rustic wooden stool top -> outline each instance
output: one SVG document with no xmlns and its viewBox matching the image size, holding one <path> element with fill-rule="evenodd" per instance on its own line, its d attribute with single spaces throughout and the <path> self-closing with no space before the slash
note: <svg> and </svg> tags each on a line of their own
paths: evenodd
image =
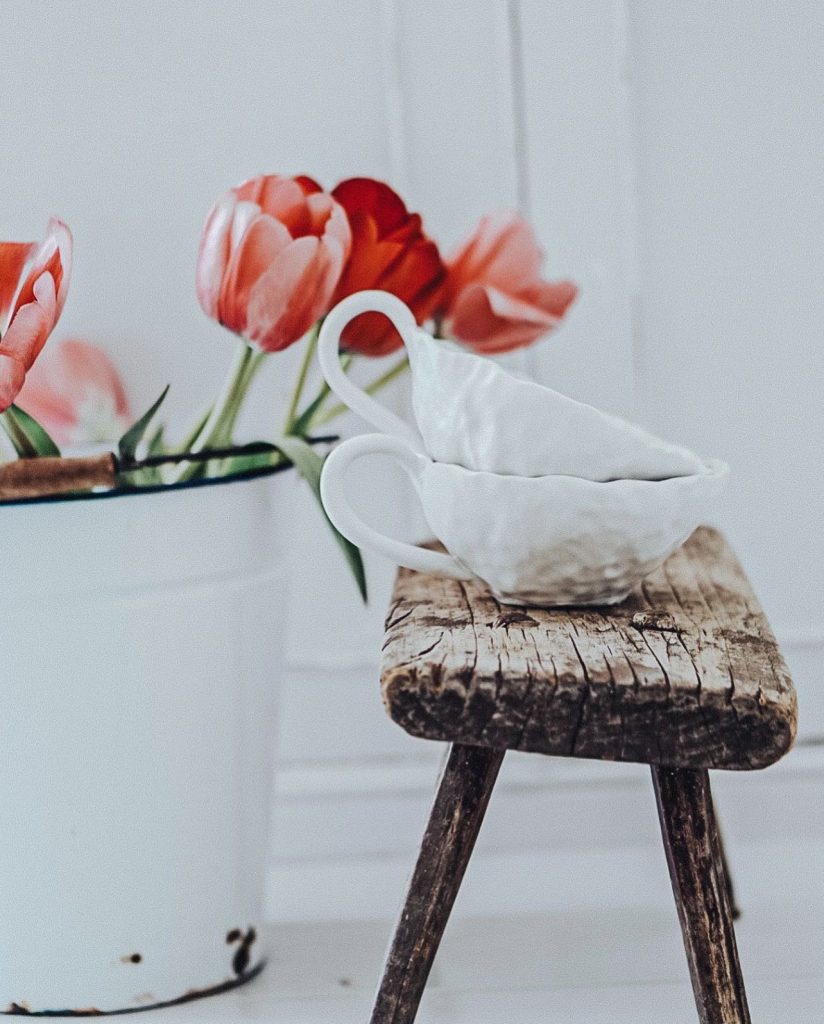
<svg viewBox="0 0 824 1024">
<path fill-rule="evenodd" d="M 704 1024 L 747 1024 L 749 1017 L 734 937 L 731 888 L 713 811 L 707 769 L 760 769 L 779 759 L 792 745 L 796 729 L 795 691 L 767 621 L 736 558 L 719 532 L 702 527 L 627 601 L 612 607 L 543 610 L 500 605 L 482 583 L 466 583 L 400 570 L 387 620 L 382 672 L 383 697 L 390 716 L 411 735 L 452 744 L 373 1011 L 372 1024 L 411 1024 L 506 750 L 514 749 L 552 755 L 650 763 L 665 846 L 700 1019 Z"/>
<path fill-rule="evenodd" d="M 703 527 L 626 601 L 614 607 L 560 610 L 522 609 L 501 605 L 482 584 L 461 582 L 400 570 L 387 621 L 382 673 L 383 697 L 390 716 L 409 733 L 419 737 L 557 755 L 689 767 L 748 769 L 764 767 L 780 758 L 792 744 L 797 724 L 794 688 L 767 621 L 735 556 L 719 532 Z"/>
</svg>

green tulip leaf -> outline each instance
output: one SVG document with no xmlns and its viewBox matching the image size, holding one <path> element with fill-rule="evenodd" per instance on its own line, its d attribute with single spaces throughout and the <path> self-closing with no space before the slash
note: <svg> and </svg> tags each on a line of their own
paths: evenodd
<svg viewBox="0 0 824 1024">
<path fill-rule="evenodd" d="M 147 457 L 155 456 L 164 454 L 166 450 L 165 437 L 165 424 L 160 424 L 155 430 L 147 442 Z"/>
<path fill-rule="evenodd" d="M 180 443 L 178 451 L 189 451 L 195 444 L 206 425 L 211 415 L 212 407 L 210 406 L 199 418 L 193 426 L 189 433 Z"/>
<path fill-rule="evenodd" d="M 118 451 L 121 462 L 125 464 L 135 461 L 137 449 L 140 444 L 149 425 L 165 399 L 169 389 L 168 384 L 158 398 L 146 412 L 127 430 L 118 443 Z"/>
<path fill-rule="evenodd" d="M 335 538 L 342 550 L 355 580 L 364 603 L 367 603 L 367 586 L 363 562 L 360 550 L 340 533 L 331 522 L 323 506 L 320 494 L 320 478 L 324 459 L 305 439 L 290 435 L 276 440 L 275 444 L 296 468 L 298 472 L 308 483 Z"/>
<path fill-rule="evenodd" d="M 59 448 L 44 428 L 31 416 L 18 406 L 12 404 L 0 417 L 3 426 L 19 458 L 33 458 L 46 456 L 53 457 L 60 457 L 61 453 Z"/>
</svg>

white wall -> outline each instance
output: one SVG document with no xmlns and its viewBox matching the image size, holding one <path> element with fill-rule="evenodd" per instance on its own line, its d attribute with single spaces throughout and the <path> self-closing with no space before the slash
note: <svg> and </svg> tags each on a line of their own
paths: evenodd
<svg viewBox="0 0 824 1024">
<path fill-rule="evenodd" d="M 822 409 L 824 293 L 820 286 L 824 216 L 821 185 L 824 8 L 812 2 L 671 5 L 647 0 L 502 0 L 449 2 L 398 0 L 241 0 L 208 4 L 192 0 L 3 0 L 0 89 L 4 189 L 0 193 L 0 237 L 34 237 L 52 211 L 73 225 L 77 270 L 59 334 L 80 333 L 106 346 L 117 358 L 139 407 L 172 380 L 171 413 L 183 423 L 217 387 L 232 346 L 229 338 L 199 312 L 192 285 L 199 228 L 214 197 L 228 185 L 256 171 L 309 172 L 328 184 L 357 172 L 390 179 L 447 246 L 495 206 L 519 206 L 532 218 L 548 254 L 549 272 L 578 280 L 583 294 L 566 328 L 521 361 L 540 378 L 572 394 L 639 418 L 666 436 L 731 461 L 734 477 L 722 519 L 774 622 L 798 681 L 804 734 L 824 733 L 824 701 L 817 673 L 824 651 Z M 279 880 L 321 893 L 345 859 L 351 879 L 367 880 L 381 856 L 406 861 L 415 828 L 383 829 L 383 821 L 420 821 L 438 751 L 401 735 L 383 716 L 377 695 L 376 660 L 392 568 L 370 557 L 373 606 L 361 611 L 345 570 L 305 496 L 297 496 L 292 518 L 295 585 L 282 735 L 276 861 Z M 294 362 L 289 353 L 272 361 L 247 427 L 257 433 L 273 422 Z M 544 798 L 545 764 L 534 759 L 521 768 L 527 808 Z M 417 519 L 383 497 L 381 511 L 399 530 Z M 493 837 L 518 848 L 519 836 L 492 823 Z"/>
<path fill-rule="evenodd" d="M 734 471 L 723 520 L 797 669 L 803 729 L 824 732 L 824 703 L 817 667 L 824 653 L 824 345 L 824 291 L 821 286 L 824 207 L 819 156 L 824 148 L 824 62 L 824 7 L 818 3 L 662 5 L 649 0 L 629 4 L 635 122 L 639 251 L 642 268 L 638 384 L 649 422 L 662 431 L 675 432 L 702 451 L 712 449 L 729 461 Z"/>
</svg>

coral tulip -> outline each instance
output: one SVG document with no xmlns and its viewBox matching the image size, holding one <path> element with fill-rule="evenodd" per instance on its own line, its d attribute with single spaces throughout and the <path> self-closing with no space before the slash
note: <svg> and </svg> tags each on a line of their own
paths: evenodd
<svg viewBox="0 0 824 1024">
<path fill-rule="evenodd" d="M 266 352 L 279 351 L 299 340 L 320 317 L 326 313 L 350 249 L 351 235 L 347 216 L 337 202 L 309 177 L 287 178 L 269 174 L 251 179 L 232 189 L 215 203 L 202 233 L 197 267 L 197 294 L 205 313 Z"/>
<path fill-rule="evenodd" d="M 352 252 L 336 291 L 335 302 L 355 292 L 366 289 L 381 289 L 395 294 L 409 305 L 419 323 L 423 323 L 434 310 L 446 273 L 436 245 L 423 233 L 420 215 L 409 213 L 400 197 L 385 183 L 367 178 L 355 178 L 341 182 L 331 193 L 346 211 L 352 230 Z M 367 313 L 355 319 L 343 332 L 343 344 L 347 349 L 371 356 L 385 355 L 400 347 L 403 342 L 396 331 L 381 314 Z"/>
<path fill-rule="evenodd" d="M 18 400 L 19 406 L 36 419 L 60 446 L 117 440 L 131 424 L 131 415 L 123 384 L 113 363 L 101 349 L 85 341 L 72 339 L 50 346 L 31 370 Z"/>
<path fill-rule="evenodd" d="M 449 270 L 444 296 L 447 334 L 481 353 L 501 353 L 529 345 L 559 324 L 577 295 L 577 288 L 571 281 L 549 282 L 540 277 L 542 255 L 530 226 L 522 217 L 510 212 L 485 216 L 472 235 L 447 262 Z"/>
<path fill-rule="evenodd" d="M 56 324 L 64 306 L 70 281 L 72 250 L 72 237 L 67 225 L 53 217 L 49 222 L 47 235 L 42 243 L 0 243 L 0 367 L 0 412 L 12 405 L 23 386 L 27 374 Z"/>
</svg>

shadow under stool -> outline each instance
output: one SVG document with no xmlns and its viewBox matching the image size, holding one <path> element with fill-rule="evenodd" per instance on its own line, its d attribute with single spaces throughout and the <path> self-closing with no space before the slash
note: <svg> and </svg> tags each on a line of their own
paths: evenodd
<svg viewBox="0 0 824 1024">
<path fill-rule="evenodd" d="M 500 605 L 482 583 L 449 580 L 401 569 L 387 618 L 382 670 L 382 695 L 391 718 L 414 736 L 449 742 L 451 746 L 370 1019 L 372 1024 L 412 1024 L 507 749 L 557 756 L 636 762 L 650 764 L 664 846 L 701 1024 L 745 1024 L 750 1020 L 734 932 L 730 889 L 710 793 L 709 769 L 758 770 L 778 760 L 792 745 L 796 727 L 796 694 L 768 623 L 737 560 L 719 532 L 701 527 L 631 598 L 616 607 L 541 610 Z"/>
</svg>

